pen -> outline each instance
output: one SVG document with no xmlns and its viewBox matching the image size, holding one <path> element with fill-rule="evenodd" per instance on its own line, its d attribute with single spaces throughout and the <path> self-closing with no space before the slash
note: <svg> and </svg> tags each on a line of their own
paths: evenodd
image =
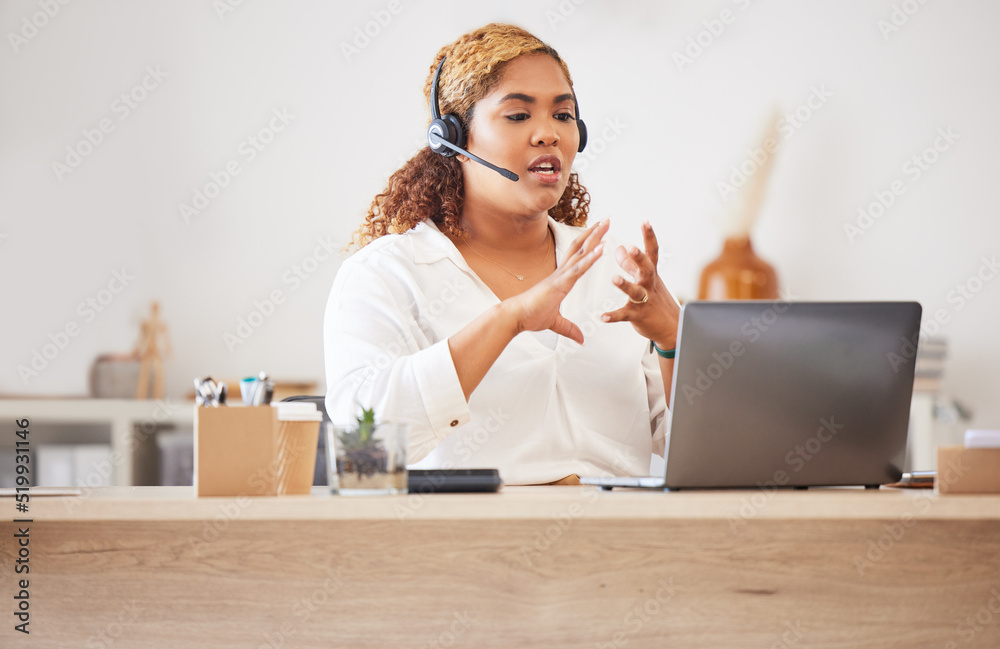
<svg viewBox="0 0 1000 649">
<path fill-rule="evenodd" d="M 273 397 L 274 383 L 263 370 L 257 377 L 247 377 L 241 380 L 241 394 L 245 405 L 250 406 L 254 406 L 269 405 Z"/>
<path fill-rule="evenodd" d="M 197 405 L 207 407 L 218 407 L 225 404 L 227 393 L 227 385 L 223 382 L 215 382 L 210 376 L 203 379 L 194 379 L 195 392 Z"/>
</svg>

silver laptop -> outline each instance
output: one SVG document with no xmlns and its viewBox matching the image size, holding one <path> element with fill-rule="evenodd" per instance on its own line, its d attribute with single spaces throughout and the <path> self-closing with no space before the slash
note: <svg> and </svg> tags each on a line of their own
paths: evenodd
<svg viewBox="0 0 1000 649">
<path fill-rule="evenodd" d="M 921 307 L 916 302 L 863 302 L 841 303 L 760 301 L 692 302 L 682 307 L 670 405 L 670 432 L 665 475 L 652 477 L 581 478 L 583 483 L 605 487 L 688 488 L 754 488 L 862 485 L 872 488 L 900 480 L 904 463 Z"/>
</svg>

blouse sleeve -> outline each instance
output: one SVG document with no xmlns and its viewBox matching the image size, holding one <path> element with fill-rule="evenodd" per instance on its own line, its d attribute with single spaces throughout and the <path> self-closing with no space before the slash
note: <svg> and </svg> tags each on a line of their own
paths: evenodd
<svg viewBox="0 0 1000 649">
<path fill-rule="evenodd" d="M 409 425 L 410 441 L 407 462 L 414 463 L 423 458 L 458 426 L 469 421 L 471 415 L 454 366 L 447 340 L 430 341 L 419 327 L 413 298 L 399 287 L 391 287 L 375 267 L 348 259 L 341 267 L 335 279 L 325 313 L 324 342 L 327 383 L 326 407 L 334 423 L 353 422 L 363 407 L 374 408 L 378 420 L 401 422 Z"/>
<path fill-rule="evenodd" d="M 653 453 L 665 457 L 666 444 L 668 432 L 667 428 L 668 414 L 663 382 L 657 354 L 645 353 L 642 358 L 643 369 L 645 376 L 650 416 L 650 422 L 653 446 Z"/>
</svg>

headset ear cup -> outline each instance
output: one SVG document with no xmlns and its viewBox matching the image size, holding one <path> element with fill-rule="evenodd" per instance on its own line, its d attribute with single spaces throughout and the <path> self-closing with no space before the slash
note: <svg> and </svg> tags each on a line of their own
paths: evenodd
<svg viewBox="0 0 1000 649">
<path fill-rule="evenodd" d="M 453 151 L 436 141 L 430 136 L 434 135 L 443 140 L 450 141 L 450 131 L 448 123 L 441 119 L 434 119 L 430 124 L 428 128 L 428 136 L 427 134 L 428 145 L 432 152 L 448 157 L 455 155 Z"/>
<path fill-rule="evenodd" d="M 432 151 L 446 157 L 452 157 L 456 155 L 455 151 L 439 143 L 432 141 L 431 134 L 435 135 L 444 140 L 461 148 L 465 146 L 465 134 L 460 120 L 454 114 L 447 114 L 439 118 L 433 120 L 428 128 L 428 145 Z"/>
<path fill-rule="evenodd" d="M 579 141 L 578 152 L 582 152 L 586 146 L 588 137 L 587 130 L 586 126 L 583 120 L 577 118 L 576 122 L 578 127 L 579 133 Z"/>
<path fill-rule="evenodd" d="M 449 141 L 461 148 L 466 148 L 466 135 L 461 120 L 454 114 L 447 114 L 442 117 L 444 121 L 448 122 L 451 128 L 451 138 Z"/>
</svg>

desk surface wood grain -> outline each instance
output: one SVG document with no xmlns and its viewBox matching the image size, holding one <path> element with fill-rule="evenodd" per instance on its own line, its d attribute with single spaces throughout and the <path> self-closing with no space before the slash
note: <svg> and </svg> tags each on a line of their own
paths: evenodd
<svg viewBox="0 0 1000 649">
<path fill-rule="evenodd" d="M 595 487 L 506 487 L 498 494 L 414 494 L 390 497 L 342 497 L 329 495 L 324 488 L 314 486 L 312 495 L 278 497 L 196 498 L 192 487 L 121 487 L 85 489 L 80 497 L 33 498 L 32 509 L 37 518 L 51 521 L 114 520 L 158 521 L 212 519 L 225 509 L 238 508 L 242 520 L 313 520 L 484 519 L 511 518 L 542 519 L 563 513 L 574 504 L 586 505 L 578 516 L 585 518 L 640 519 L 717 519 L 731 516 L 766 519 L 884 519 L 908 514 L 920 519 L 1000 519 L 1000 495 L 938 496 L 930 490 L 835 488 L 800 491 L 763 489 L 671 492 L 631 489 L 603 491 Z"/>
<path fill-rule="evenodd" d="M 570 487 L 522 487 L 491 495 L 404 496 L 360 499 L 317 497 L 195 499 L 186 488 L 101 489 L 81 498 L 36 498 L 31 501 L 31 637 L 19 637 L 10 621 L 0 630 L 0 645 L 19 647 L 264 647 L 652 647 L 1000 647 L 1000 496 L 936 496 L 930 492 L 840 489 L 793 492 L 734 491 L 662 493 Z M 16 551 L 6 522 L 0 550 L 4 567 L 13 566 Z M 13 576 L 7 571 L 2 582 L 13 589 Z"/>
</svg>

